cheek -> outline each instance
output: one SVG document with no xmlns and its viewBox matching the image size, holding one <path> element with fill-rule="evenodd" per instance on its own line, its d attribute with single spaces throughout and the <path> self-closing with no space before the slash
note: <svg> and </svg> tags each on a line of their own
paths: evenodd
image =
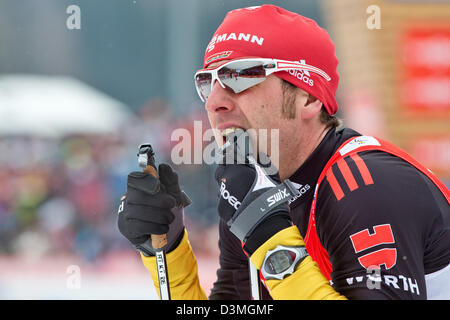
<svg viewBox="0 0 450 320">
<path fill-rule="evenodd" d="M 215 113 L 209 112 L 207 112 L 207 116 L 209 121 L 210 127 L 213 128 L 216 126 L 216 118 L 214 114 Z"/>
<path fill-rule="evenodd" d="M 210 128 L 208 129 L 212 130 L 212 133 L 217 144 L 220 147 L 224 144 L 223 137 L 219 131 L 220 130 L 214 129 L 212 129 L 216 127 L 216 121 L 214 113 L 211 113 L 209 112 L 207 113 L 210 125 Z"/>
<path fill-rule="evenodd" d="M 269 100 L 259 104 L 257 106 L 252 113 L 252 117 L 254 124 L 257 128 L 274 129 L 279 129 L 282 123 L 280 123 L 282 112 L 282 104 L 275 100 L 273 98 L 271 102 L 269 98 Z"/>
</svg>

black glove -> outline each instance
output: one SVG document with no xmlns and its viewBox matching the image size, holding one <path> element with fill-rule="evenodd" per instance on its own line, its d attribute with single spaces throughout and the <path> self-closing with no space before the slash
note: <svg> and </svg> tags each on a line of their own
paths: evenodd
<svg viewBox="0 0 450 320">
<path fill-rule="evenodd" d="M 277 170 L 273 170 L 270 160 L 266 155 L 260 154 L 258 158 L 259 164 L 253 158 L 249 149 L 240 147 L 236 144 L 238 140 L 228 136 L 228 141 L 232 142 L 224 151 L 222 164 L 218 165 L 215 173 L 215 177 L 220 189 L 218 208 L 220 217 L 226 222 L 231 232 L 244 242 L 244 250 L 251 255 L 255 250 L 276 233 L 292 225 L 289 212 L 288 200 L 295 196 L 298 192 L 289 180 L 285 180 L 282 184 Z M 238 160 L 230 163 L 230 154 L 234 154 L 233 158 Z M 269 167 L 275 173 L 271 175 L 266 174 Z M 247 134 L 238 131 L 236 135 Z M 259 160 L 264 157 L 264 161 Z"/>
<path fill-rule="evenodd" d="M 184 233 L 183 208 L 184 200 L 184 194 L 179 187 L 178 176 L 168 164 L 160 164 L 158 169 L 159 179 L 149 174 L 142 172 L 132 172 L 128 175 L 127 184 L 127 191 L 120 204 L 118 214 L 118 226 L 119 230 L 136 248 L 147 256 L 154 255 L 154 251 L 151 245 L 150 234 L 158 235 L 167 234 L 167 244 L 165 249 L 168 252 L 176 248 L 181 240 Z"/>
</svg>

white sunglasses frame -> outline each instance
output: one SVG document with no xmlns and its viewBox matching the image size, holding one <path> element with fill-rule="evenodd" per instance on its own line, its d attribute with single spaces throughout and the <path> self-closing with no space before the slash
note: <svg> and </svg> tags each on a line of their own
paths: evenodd
<svg viewBox="0 0 450 320">
<path fill-rule="evenodd" d="M 205 102 L 205 100 L 202 96 L 196 82 L 196 78 L 198 74 L 207 73 L 211 74 L 211 85 L 210 92 L 212 91 L 212 87 L 215 81 L 218 81 L 222 88 L 226 88 L 227 87 L 223 84 L 218 75 L 218 70 L 232 63 L 243 61 L 256 62 L 262 62 L 266 73 L 265 76 L 266 77 L 275 72 L 283 71 L 296 70 L 304 70 L 312 72 L 317 74 L 323 77 L 326 81 L 331 81 L 331 77 L 325 72 L 319 68 L 304 63 L 304 61 L 298 62 L 277 59 L 263 58 L 240 58 L 238 59 L 231 60 L 212 69 L 202 69 L 196 72 L 194 76 L 195 86 L 198 94 L 202 102 Z"/>
</svg>

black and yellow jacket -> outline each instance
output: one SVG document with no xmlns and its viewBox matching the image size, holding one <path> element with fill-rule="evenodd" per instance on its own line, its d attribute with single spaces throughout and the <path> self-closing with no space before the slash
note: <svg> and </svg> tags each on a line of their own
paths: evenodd
<svg viewBox="0 0 450 320">
<path fill-rule="evenodd" d="M 418 170 L 418 164 L 406 161 L 398 154 L 370 148 L 359 148 L 373 141 L 364 137 L 352 140 L 361 135 L 351 129 L 337 130 L 331 129 L 320 144 L 305 162 L 290 178 L 300 191 L 300 195 L 290 201 L 291 217 L 294 225 L 277 233 L 259 248 L 251 257 L 253 264 L 260 268 L 266 252 L 280 245 L 294 246 L 305 245 L 304 236 L 311 256 L 302 261 L 293 274 L 282 280 L 265 280 L 262 297 L 268 299 L 425 299 L 431 294 L 426 291 L 450 296 L 450 283 L 442 284 L 442 289 L 438 288 L 430 275 L 443 274 L 440 279 L 449 279 L 450 249 L 450 213 L 448 189 L 426 170 Z M 224 221 L 219 222 L 220 267 L 217 271 L 217 279 L 211 292 L 209 299 L 250 299 L 248 260 L 242 249 L 240 241 L 228 229 Z M 167 255 L 171 294 L 173 299 L 208 299 L 200 285 L 195 257 L 186 232 L 179 246 Z M 150 271 L 156 288 L 158 288 L 155 258 L 142 256 L 143 263 Z M 329 162 L 343 143 L 351 141 L 337 161 Z M 310 219 L 312 210 L 314 219 Z"/>
</svg>

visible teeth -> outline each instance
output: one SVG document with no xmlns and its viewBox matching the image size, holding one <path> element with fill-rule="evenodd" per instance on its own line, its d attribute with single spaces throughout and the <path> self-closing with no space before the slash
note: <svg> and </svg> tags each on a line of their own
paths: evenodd
<svg viewBox="0 0 450 320">
<path fill-rule="evenodd" d="M 238 127 L 230 127 L 228 128 L 227 128 L 221 131 L 222 136 L 224 137 L 229 136 L 227 135 L 234 133 L 237 129 L 241 129 Z"/>
</svg>

